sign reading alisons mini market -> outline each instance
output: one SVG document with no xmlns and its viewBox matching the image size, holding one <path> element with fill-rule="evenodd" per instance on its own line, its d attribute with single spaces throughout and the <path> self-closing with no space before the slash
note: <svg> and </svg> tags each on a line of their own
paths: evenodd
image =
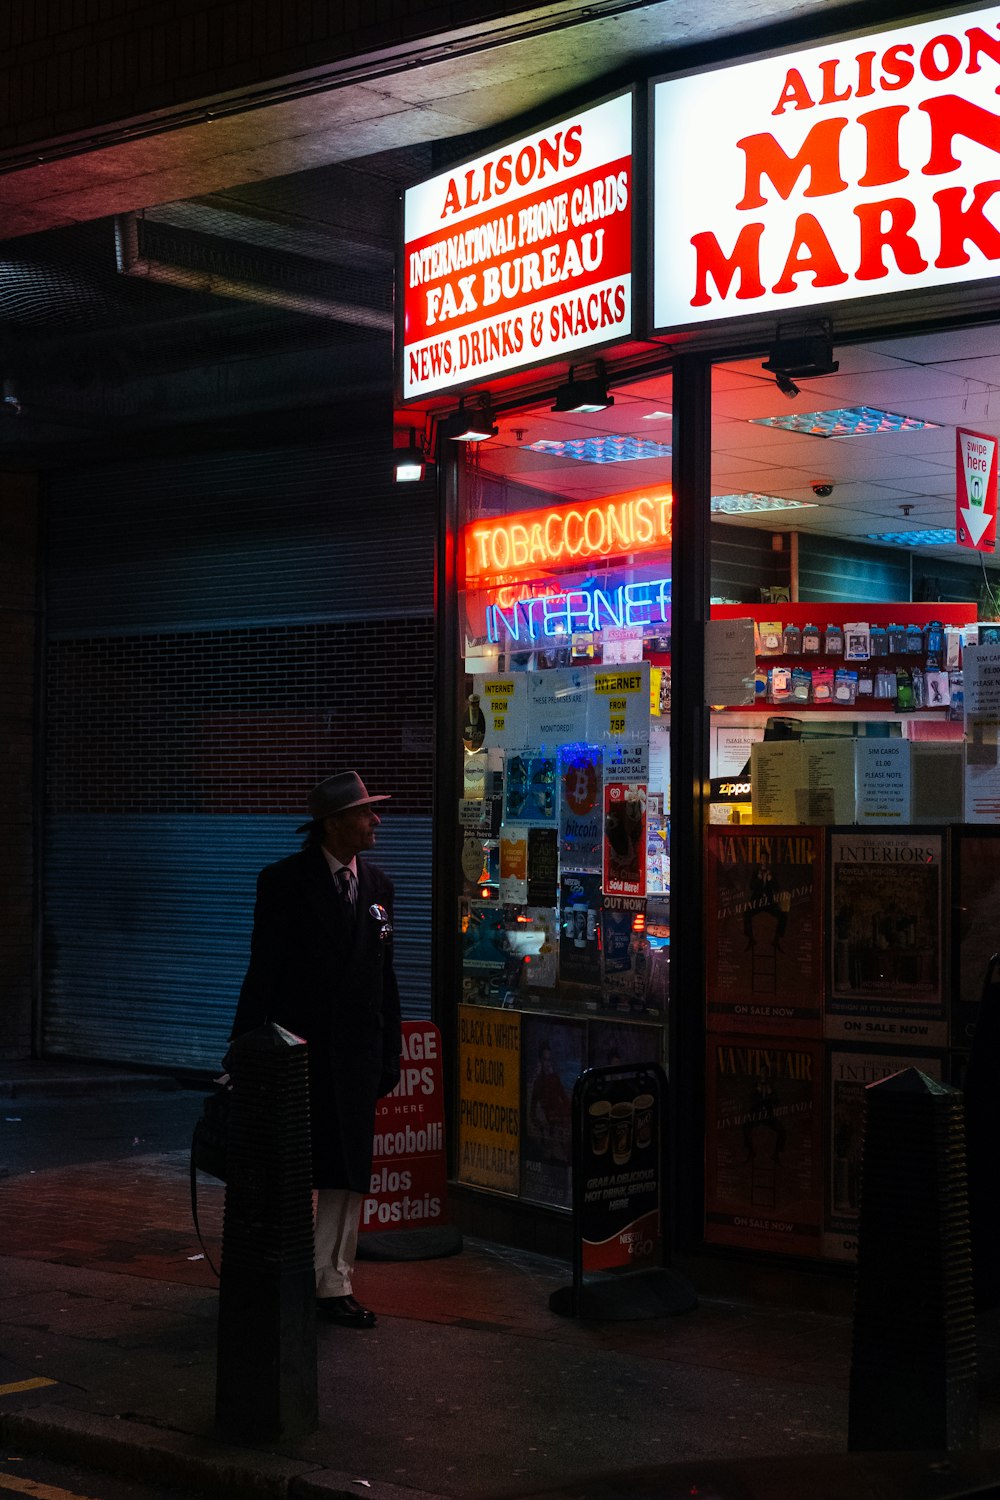
<svg viewBox="0 0 1000 1500">
<path fill-rule="evenodd" d="M 660 83 L 654 87 L 653 324 L 660 331 L 759 313 L 800 313 L 806 306 L 981 280 L 1000 271 L 1000 7 L 914 24 Z"/>
</svg>

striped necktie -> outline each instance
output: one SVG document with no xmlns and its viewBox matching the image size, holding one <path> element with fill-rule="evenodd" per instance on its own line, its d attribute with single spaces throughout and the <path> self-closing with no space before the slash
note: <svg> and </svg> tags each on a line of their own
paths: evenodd
<svg viewBox="0 0 1000 1500">
<path fill-rule="evenodd" d="M 342 897 L 349 908 L 351 916 L 355 916 L 356 906 L 356 882 L 353 873 L 348 867 L 344 866 L 339 869 L 336 876 L 339 890 Z"/>
</svg>

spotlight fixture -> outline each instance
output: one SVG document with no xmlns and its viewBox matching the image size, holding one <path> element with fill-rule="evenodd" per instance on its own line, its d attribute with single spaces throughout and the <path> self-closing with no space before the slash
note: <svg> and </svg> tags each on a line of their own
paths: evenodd
<svg viewBox="0 0 1000 1500">
<path fill-rule="evenodd" d="M 469 396 L 460 400 L 459 411 L 447 421 L 446 434 L 453 441 L 478 443 L 499 435 L 493 420 L 491 401 L 489 392 Z"/>
<path fill-rule="evenodd" d="M 603 363 L 598 361 L 595 367 L 595 375 L 589 379 L 576 380 L 572 366 L 569 371 L 569 380 L 557 389 L 555 400 L 551 410 L 556 413 L 591 413 L 606 409 L 614 404 L 614 398 L 608 394 L 606 378 Z"/>
<path fill-rule="evenodd" d="M 398 447 L 394 449 L 394 478 L 397 483 L 420 481 L 424 477 L 427 461 L 423 447 L 417 442 L 415 430 L 411 428 L 409 443 L 406 447 Z"/>
<path fill-rule="evenodd" d="M 775 376 L 776 383 L 782 394 L 791 399 L 800 393 L 794 379 L 812 378 L 836 373 L 840 363 L 832 359 L 832 344 L 828 332 L 806 334 L 798 337 L 779 337 L 771 348 L 768 360 L 762 364 L 762 368 Z"/>
</svg>

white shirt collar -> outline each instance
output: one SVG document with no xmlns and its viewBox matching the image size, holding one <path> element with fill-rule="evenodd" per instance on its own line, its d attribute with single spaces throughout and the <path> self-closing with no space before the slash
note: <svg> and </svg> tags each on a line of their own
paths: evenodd
<svg viewBox="0 0 1000 1500">
<path fill-rule="evenodd" d="M 332 874 L 335 876 L 340 869 L 347 868 L 352 874 L 357 882 L 357 865 L 356 858 L 353 858 L 347 865 L 343 865 L 325 846 L 321 846 L 322 850 Z"/>
</svg>

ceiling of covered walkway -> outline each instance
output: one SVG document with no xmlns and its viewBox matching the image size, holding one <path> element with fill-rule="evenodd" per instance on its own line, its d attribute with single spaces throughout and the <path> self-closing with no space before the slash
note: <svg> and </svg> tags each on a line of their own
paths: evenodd
<svg viewBox="0 0 1000 1500">
<path fill-rule="evenodd" d="M 38 143 L 0 157 L 0 465 L 48 465 L 103 455 L 109 447 L 176 445 L 178 428 L 193 442 L 234 442 L 248 429 L 260 440 L 262 413 L 276 438 L 335 419 L 338 401 L 387 394 L 391 356 L 392 290 L 400 189 L 433 169 L 435 149 L 465 156 L 470 134 L 505 135 L 512 119 L 543 119 L 563 101 L 633 77 L 708 62 L 731 37 L 756 46 L 765 28 L 871 24 L 895 7 L 842 5 L 826 0 L 714 0 L 702 7 L 681 0 L 558 0 L 515 16 L 449 32 L 272 83 L 262 90 L 193 101 L 182 109 L 140 117 L 70 138 Z"/>
</svg>

